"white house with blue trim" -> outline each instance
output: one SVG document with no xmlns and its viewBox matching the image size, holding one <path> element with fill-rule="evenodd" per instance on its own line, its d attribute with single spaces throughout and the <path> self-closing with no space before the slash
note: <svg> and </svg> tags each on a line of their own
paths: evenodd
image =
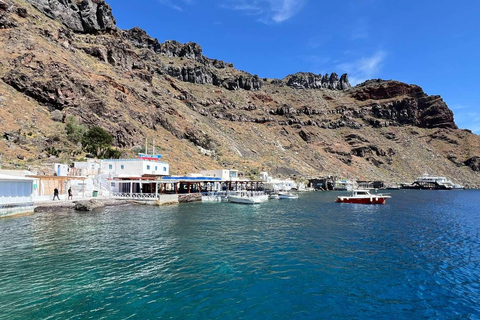
<svg viewBox="0 0 480 320">
<path fill-rule="evenodd" d="M 165 176 L 169 175 L 169 164 L 165 162 L 140 159 L 110 159 L 106 160 L 101 160 L 101 171 L 103 174 L 107 174 L 113 177 L 152 177 L 159 176 L 157 177 Z"/>
</svg>

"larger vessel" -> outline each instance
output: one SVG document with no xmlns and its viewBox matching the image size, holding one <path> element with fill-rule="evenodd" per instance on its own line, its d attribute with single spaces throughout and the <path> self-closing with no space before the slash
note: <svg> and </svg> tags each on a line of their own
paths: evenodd
<svg viewBox="0 0 480 320">
<path fill-rule="evenodd" d="M 431 176 L 427 174 L 417 178 L 413 183 L 409 184 L 402 184 L 402 189 L 425 189 L 446 190 L 463 189 L 465 188 L 446 179 L 448 178 L 441 176 Z"/>
</svg>

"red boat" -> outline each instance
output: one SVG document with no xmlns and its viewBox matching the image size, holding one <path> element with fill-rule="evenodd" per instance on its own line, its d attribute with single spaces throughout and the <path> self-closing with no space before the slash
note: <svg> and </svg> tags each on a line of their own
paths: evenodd
<svg viewBox="0 0 480 320">
<path fill-rule="evenodd" d="M 383 194 L 372 194 L 367 190 L 353 190 L 352 196 L 339 196 L 335 202 L 342 203 L 346 203 L 367 204 L 385 204 L 387 198 L 391 198 L 391 196 Z"/>
</svg>

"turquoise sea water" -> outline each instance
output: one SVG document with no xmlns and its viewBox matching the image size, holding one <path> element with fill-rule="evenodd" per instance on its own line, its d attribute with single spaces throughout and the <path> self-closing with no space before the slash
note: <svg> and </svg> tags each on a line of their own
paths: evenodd
<svg viewBox="0 0 480 320">
<path fill-rule="evenodd" d="M 223 203 L 213 204 L 189 204 L 167 207 L 120 206 L 92 213 L 61 212 L 36 214 L 32 216 L 0 220 L 0 319 L 480 319 L 480 191 L 396 191 L 386 205 L 371 206 L 333 203 L 338 193 L 305 193 L 297 200 L 272 200 L 264 204 L 253 206 Z"/>
</svg>

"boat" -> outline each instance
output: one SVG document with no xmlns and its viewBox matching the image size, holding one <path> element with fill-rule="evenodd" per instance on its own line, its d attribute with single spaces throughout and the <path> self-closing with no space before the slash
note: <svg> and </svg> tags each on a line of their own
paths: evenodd
<svg viewBox="0 0 480 320">
<path fill-rule="evenodd" d="M 432 176 L 425 174 L 422 176 L 417 178 L 413 183 L 409 184 L 403 184 L 401 189 L 422 189 L 445 190 L 455 190 L 464 189 L 464 187 L 460 185 L 454 183 L 450 181 L 445 177 L 441 176 Z"/>
<path fill-rule="evenodd" d="M 232 203 L 251 204 L 258 204 L 263 202 L 268 201 L 268 195 L 255 192 L 254 193 L 246 192 L 241 192 L 240 194 L 232 195 L 228 195 L 228 201 Z"/>
<path fill-rule="evenodd" d="M 269 197 L 269 199 L 276 199 L 274 200 L 279 199 L 280 199 L 279 194 L 270 194 Z"/>
<path fill-rule="evenodd" d="M 287 193 L 279 193 L 278 195 L 279 199 L 298 199 L 298 195 L 296 194 L 294 194 L 290 192 L 285 192 Z"/>
<path fill-rule="evenodd" d="M 232 203 L 249 204 L 258 204 L 263 202 L 260 198 L 256 197 L 240 196 L 228 196 L 228 201 Z"/>
<path fill-rule="evenodd" d="M 367 190 L 353 190 L 351 196 L 338 196 L 335 202 L 340 203 L 345 203 L 368 204 L 385 204 L 387 199 L 392 197 L 385 194 L 372 194 Z"/>
</svg>

